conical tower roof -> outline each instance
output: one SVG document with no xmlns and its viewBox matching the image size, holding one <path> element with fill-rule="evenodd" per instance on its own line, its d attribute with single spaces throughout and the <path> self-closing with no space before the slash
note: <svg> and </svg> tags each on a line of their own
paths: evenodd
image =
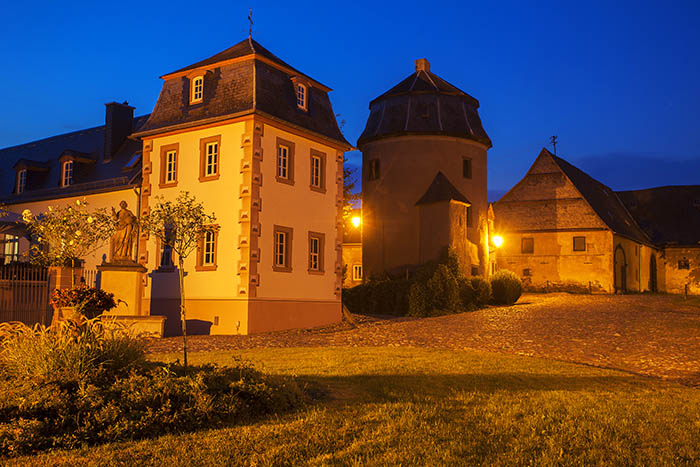
<svg viewBox="0 0 700 467">
<path fill-rule="evenodd" d="M 358 147 L 369 142 L 383 138 L 407 135 L 443 135 L 470 139 L 491 147 L 492 143 L 482 125 L 478 112 L 479 104 L 478 100 L 454 86 L 430 71 L 430 63 L 425 59 L 420 59 L 415 61 L 415 72 L 383 94 L 370 102 L 370 114 L 365 128 L 357 143 Z"/>
</svg>

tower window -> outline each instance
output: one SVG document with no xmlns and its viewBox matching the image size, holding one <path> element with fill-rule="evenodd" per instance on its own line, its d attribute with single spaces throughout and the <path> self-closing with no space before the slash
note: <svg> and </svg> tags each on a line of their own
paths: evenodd
<svg viewBox="0 0 700 467">
<path fill-rule="evenodd" d="M 472 162 L 471 158 L 463 158 L 463 163 L 462 167 L 463 175 L 464 178 L 471 179 L 472 177 Z"/>
<path fill-rule="evenodd" d="M 534 238 L 522 238 L 521 241 L 521 253 L 526 254 L 530 254 L 534 253 Z"/>
<path fill-rule="evenodd" d="M 679 271 L 680 269 L 689 270 L 690 268 L 690 263 L 688 259 L 689 258 L 683 258 L 678 260 L 678 267 Z"/>
<path fill-rule="evenodd" d="M 373 159 L 369 161 L 368 174 L 368 180 L 376 180 L 380 178 L 380 160 L 378 159 Z"/>
<path fill-rule="evenodd" d="M 578 237 L 573 237 L 573 251 L 577 252 L 586 251 L 586 237 L 584 236 L 576 236 Z"/>
<path fill-rule="evenodd" d="M 191 84 L 191 95 L 190 102 L 191 104 L 201 102 L 203 99 L 203 76 L 199 76 L 192 79 Z"/>
<path fill-rule="evenodd" d="M 298 108 L 303 110 L 307 110 L 307 88 L 304 84 L 298 83 L 296 85 L 296 92 L 297 104 Z"/>
<path fill-rule="evenodd" d="M 467 227 L 472 227 L 473 225 L 472 212 L 472 208 L 471 206 L 467 206 L 466 211 L 466 223 Z"/>
<path fill-rule="evenodd" d="M 65 161 L 62 167 L 61 186 L 66 187 L 71 185 L 73 181 L 73 161 Z"/>
<path fill-rule="evenodd" d="M 20 169 L 17 174 L 17 194 L 21 193 L 25 190 L 27 177 L 27 170 L 25 169 Z"/>
</svg>

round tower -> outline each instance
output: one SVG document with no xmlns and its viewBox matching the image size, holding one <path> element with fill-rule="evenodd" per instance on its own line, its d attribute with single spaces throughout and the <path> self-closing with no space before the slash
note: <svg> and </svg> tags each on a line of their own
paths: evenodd
<svg viewBox="0 0 700 467">
<path fill-rule="evenodd" d="M 363 155 L 362 192 L 363 222 L 363 265 L 366 277 L 397 273 L 436 258 L 448 247 L 457 252 L 467 275 L 488 275 L 488 232 L 487 151 L 491 146 L 491 141 L 482 126 L 478 111 L 479 101 L 430 72 L 430 63 L 425 59 L 415 60 L 415 72 L 385 93 L 370 102 L 370 115 L 357 144 Z"/>
</svg>

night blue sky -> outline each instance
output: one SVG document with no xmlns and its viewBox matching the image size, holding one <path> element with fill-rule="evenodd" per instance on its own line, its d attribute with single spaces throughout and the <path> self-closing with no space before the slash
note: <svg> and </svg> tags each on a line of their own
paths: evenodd
<svg viewBox="0 0 700 467">
<path fill-rule="evenodd" d="M 617 190 L 674 184 L 699 184 L 700 176 L 700 2 L 522 2 L 284 2 L 250 2 L 84 2 L 5 2 L 2 8 L 4 23 L 0 31 L 2 110 L 0 117 L 0 148 L 104 123 L 104 102 L 129 100 L 138 115 L 151 112 L 161 88 L 159 76 L 217 53 L 248 36 L 247 8 L 254 8 L 254 38 L 285 61 L 334 89 L 330 96 L 348 141 L 355 143 L 366 122 L 369 101 L 413 72 L 413 59 L 427 57 L 435 73 L 480 100 L 482 121 L 495 146 L 489 151 L 489 188 L 493 195 L 508 189 L 521 178 L 551 135 L 559 135 L 558 154 Z M 359 152 L 349 153 L 351 163 L 359 166 Z"/>
</svg>

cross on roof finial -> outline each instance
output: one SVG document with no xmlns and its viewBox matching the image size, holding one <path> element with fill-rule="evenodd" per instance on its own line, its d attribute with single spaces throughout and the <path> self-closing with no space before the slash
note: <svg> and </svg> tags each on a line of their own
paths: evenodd
<svg viewBox="0 0 700 467">
<path fill-rule="evenodd" d="M 249 38 L 252 38 L 252 32 L 253 22 L 252 17 L 253 13 L 252 12 L 252 8 L 249 8 L 249 12 L 248 19 L 250 24 L 249 29 Z"/>
</svg>

